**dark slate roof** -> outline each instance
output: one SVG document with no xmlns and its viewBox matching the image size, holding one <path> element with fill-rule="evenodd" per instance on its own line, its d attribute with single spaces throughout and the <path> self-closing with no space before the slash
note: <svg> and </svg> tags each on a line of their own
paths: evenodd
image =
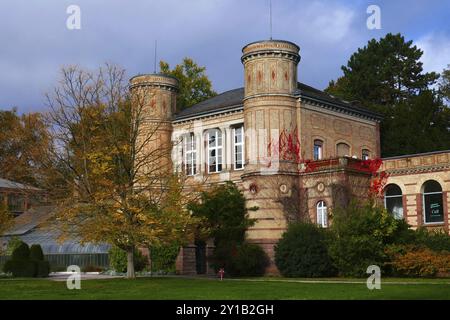
<svg viewBox="0 0 450 320">
<path fill-rule="evenodd" d="M 230 90 L 185 109 L 175 115 L 174 120 L 177 121 L 183 120 L 194 117 L 199 117 L 215 113 L 219 113 L 234 109 L 238 109 L 243 107 L 244 92 L 244 88 L 237 88 L 239 89 Z M 339 99 L 322 91 L 302 83 L 298 83 L 298 89 L 294 94 L 298 97 L 308 99 L 315 102 L 329 106 L 338 110 L 350 113 L 355 113 L 358 115 L 380 120 L 383 118 L 380 114 L 370 111 L 364 108 Z"/>
<path fill-rule="evenodd" d="M 237 107 L 243 107 L 244 88 L 237 88 L 239 89 L 230 90 L 211 98 L 192 106 L 183 110 L 177 114 L 176 113 L 175 120 L 187 118 L 195 116 L 200 116 L 216 112 L 220 112 Z"/>
</svg>

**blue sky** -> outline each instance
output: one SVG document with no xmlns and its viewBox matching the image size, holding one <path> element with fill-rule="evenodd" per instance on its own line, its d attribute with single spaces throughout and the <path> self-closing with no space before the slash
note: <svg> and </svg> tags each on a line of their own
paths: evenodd
<svg viewBox="0 0 450 320">
<path fill-rule="evenodd" d="M 243 86 L 243 70 L 240 60 L 242 46 L 250 42 L 269 38 L 269 0 L 69 0 L 41 0 L 37 1 L 21 0 L 1 0 L 0 5 L 0 108 L 5 110 L 17 105 L 19 112 L 46 111 L 44 95 L 56 85 L 61 65 L 77 64 L 85 68 L 95 69 L 105 62 L 113 62 L 124 67 L 130 77 L 138 73 L 149 73 L 153 71 L 154 51 L 154 41 L 158 40 L 158 58 L 168 61 L 172 66 L 188 56 L 205 67 L 216 91 L 220 92 Z M 450 61 L 450 1 L 439 0 L 417 1 L 319 1 L 273 0 L 273 38 L 293 41 L 300 46 L 302 59 L 299 65 L 299 80 L 323 90 L 330 80 L 338 77 L 341 73 L 340 68 L 357 48 L 363 46 L 372 38 L 379 38 L 390 32 L 401 32 L 425 51 L 423 59 L 425 70 L 440 72 Z M 366 10 L 370 4 L 378 5 L 381 10 L 382 30 L 369 30 L 366 26 L 367 15 Z M 67 7 L 73 4 L 81 8 L 81 30 L 66 29 Z"/>
</svg>

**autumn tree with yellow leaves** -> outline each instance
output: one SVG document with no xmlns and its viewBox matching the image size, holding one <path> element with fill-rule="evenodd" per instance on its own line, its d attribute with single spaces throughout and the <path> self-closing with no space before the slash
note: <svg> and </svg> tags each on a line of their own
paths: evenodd
<svg viewBox="0 0 450 320">
<path fill-rule="evenodd" d="M 54 142 L 52 157 L 58 175 L 66 181 L 66 188 L 58 200 L 59 207 L 57 219 L 64 235 L 74 235 L 80 237 L 83 242 L 107 242 L 126 251 L 128 259 L 127 278 L 135 278 L 133 255 L 135 248 L 146 247 L 175 242 L 181 244 L 190 240 L 197 221 L 186 209 L 186 204 L 192 200 L 196 193 L 184 192 L 185 180 L 183 175 L 172 170 L 171 161 L 166 161 L 173 145 L 160 146 L 156 149 L 147 148 L 157 138 L 158 122 L 144 128 L 145 116 L 144 103 L 130 95 L 123 70 L 116 66 L 107 65 L 96 72 L 89 72 L 76 67 L 67 67 L 62 69 L 62 76 L 59 84 L 47 98 L 50 109 L 49 122 Z"/>
</svg>

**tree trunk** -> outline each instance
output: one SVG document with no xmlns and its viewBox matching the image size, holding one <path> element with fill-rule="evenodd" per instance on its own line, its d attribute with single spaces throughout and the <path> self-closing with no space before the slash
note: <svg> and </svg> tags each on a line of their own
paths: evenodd
<svg viewBox="0 0 450 320">
<path fill-rule="evenodd" d="M 127 278 L 129 279 L 133 279 L 135 278 L 134 261 L 134 252 L 133 248 L 127 250 Z"/>
</svg>

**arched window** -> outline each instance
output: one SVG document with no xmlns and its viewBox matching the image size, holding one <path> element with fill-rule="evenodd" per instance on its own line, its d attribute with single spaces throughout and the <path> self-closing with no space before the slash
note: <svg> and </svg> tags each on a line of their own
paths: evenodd
<svg viewBox="0 0 450 320">
<path fill-rule="evenodd" d="M 441 185 L 437 182 L 433 180 L 429 180 L 424 183 L 422 187 L 423 199 L 423 203 L 424 223 L 440 223 L 444 222 L 443 201 L 443 196 L 442 189 Z"/>
<path fill-rule="evenodd" d="M 370 158 L 370 150 L 366 149 L 363 149 L 362 151 L 362 155 L 361 159 L 364 160 L 369 160 Z"/>
<path fill-rule="evenodd" d="M 328 224 L 327 208 L 326 203 L 323 201 L 319 201 L 317 204 L 316 208 L 317 214 L 317 224 L 322 227 L 326 228 Z"/>
<path fill-rule="evenodd" d="M 339 157 L 349 156 L 350 154 L 350 146 L 348 144 L 344 143 L 339 143 L 336 146 L 336 150 L 338 158 Z"/>
<path fill-rule="evenodd" d="M 217 129 L 207 130 L 207 137 L 206 137 L 208 145 L 208 172 L 213 173 L 222 171 L 222 134 L 220 130 Z"/>
<path fill-rule="evenodd" d="M 313 155 L 315 161 L 320 160 L 323 158 L 323 141 L 316 139 L 318 140 L 314 140 L 314 144 Z"/>
<path fill-rule="evenodd" d="M 395 184 L 391 184 L 387 186 L 386 185 L 384 197 L 385 207 L 396 219 L 402 219 L 403 217 L 403 201 L 402 192 L 399 186 Z"/>
</svg>

